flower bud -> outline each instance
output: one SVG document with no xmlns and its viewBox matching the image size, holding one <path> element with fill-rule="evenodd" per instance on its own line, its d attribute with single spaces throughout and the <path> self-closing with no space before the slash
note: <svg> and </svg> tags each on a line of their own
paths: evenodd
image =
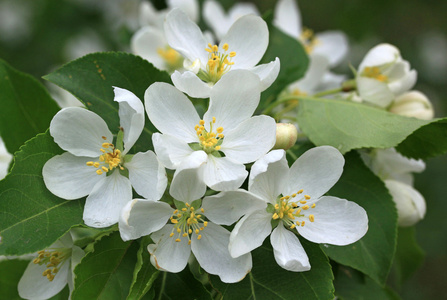
<svg viewBox="0 0 447 300">
<path fill-rule="evenodd" d="M 297 139 L 297 133 L 298 135 L 297 129 L 293 124 L 287 123 L 277 123 L 276 132 L 276 142 L 273 148 L 274 149 L 282 149 L 286 150 L 293 146 L 295 143 Z"/>
<path fill-rule="evenodd" d="M 419 118 L 419 119 L 428 120 L 432 119 L 434 116 L 434 111 L 431 103 L 427 97 L 422 93 L 418 91 L 410 91 L 396 98 L 392 103 L 389 109 L 390 112 L 405 116 Z"/>
<path fill-rule="evenodd" d="M 415 224 L 419 221 L 425 216 L 426 208 L 426 204 L 424 199 L 422 195 L 410 185 L 394 180 L 384 180 L 385 184 L 393 198 L 394 203 L 395 202 L 398 213 L 398 225 L 402 227 L 406 227 L 411 226 Z"/>
</svg>

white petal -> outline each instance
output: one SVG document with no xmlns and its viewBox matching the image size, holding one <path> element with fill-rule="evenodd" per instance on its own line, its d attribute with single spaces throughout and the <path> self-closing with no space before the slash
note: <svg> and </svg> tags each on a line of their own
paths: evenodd
<svg viewBox="0 0 447 300">
<path fill-rule="evenodd" d="M 269 116 L 262 115 L 252 117 L 242 122 L 234 129 L 226 133 L 221 146 L 221 151 L 225 153 L 226 157 L 243 164 L 253 162 L 272 149 L 276 140 L 276 123 L 274 119 Z"/>
<path fill-rule="evenodd" d="M 248 174 L 246 170 L 244 165 L 233 161 L 227 157 L 223 157 L 217 158 L 212 155 L 208 155 L 208 162 L 201 167 L 203 178 L 207 186 L 214 190 L 219 191 L 224 191 L 235 190 L 241 186 Z"/>
<path fill-rule="evenodd" d="M 162 228 L 166 224 L 173 212 L 173 209 L 166 203 L 159 201 L 146 200 L 138 199 L 134 199 L 126 204 L 121 211 L 119 222 L 119 229 L 121 237 L 124 241 L 136 239 L 140 237 L 148 235 Z"/>
<path fill-rule="evenodd" d="M 1 137 L 0 138 L 0 180 L 4 178 L 8 173 L 10 163 L 12 160 L 13 156 L 8 152 L 4 143 Z"/>
<path fill-rule="evenodd" d="M 259 196 L 266 201 L 268 201 L 273 204 L 276 204 L 276 199 L 284 190 L 286 185 L 289 172 L 289 169 L 284 150 L 273 150 L 255 162 L 252 166 L 249 179 L 249 191 Z"/>
<path fill-rule="evenodd" d="M 199 2 L 196 0 L 166 0 L 167 4 L 169 8 L 180 8 L 183 12 L 187 14 L 190 19 L 197 23 L 199 20 Z"/>
<path fill-rule="evenodd" d="M 167 185 L 167 179 L 166 172 L 162 164 L 158 160 L 155 154 L 151 151 L 146 151 L 148 152 L 135 154 L 130 162 L 125 162 L 125 166 L 129 171 L 129 179 L 136 192 L 147 199 L 154 200 L 158 200 L 162 197 Z"/>
<path fill-rule="evenodd" d="M 196 162 L 196 165 L 190 165 L 186 168 L 178 169 L 175 174 L 170 187 L 170 194 L 177 200 L 184 202 L 190 203 L 195 200 L 199 199 L 205 194 L 206 190 L 206 186 L 199 174 L 199 168 L 202 164 L 206 162 L 208 156 L 202 151 L 195 151 L 190 157 L 192 162 Z"/>
<path fill-rule="evenodd" d="M 154 133 L 152 137 L 155 153 L 157 154 L 158 158 L 167 168 L 171 169 L 175 169 L 184 161 L 194 152 L 191 148 L 186 142 L 168 134 L 164 134 Z"/>
<path fill-rule="evenodd" d="M 308 257 L 297 236 L 285 228 L 281 222 L 273 231 L 270 238 L 272 246 L 274 250 L 274 256 L 277 263 L 283 268 L 289 271 L 298 272 L 307 271 L 311 269 Z"/>
<path fill-rule="evenodd" d="M 259 65 L 249 70 L 251 71 L 259 76 L 261 80 L 261 91 L 263 91 L 269 87 L 271 86 L 271 85 L 276 79 L 279 73 L 280 69 L 280 61 L 278 57 L 275 60 L 267 64 L 265 64 Z"/>
<path fill-rule="evenodd" d="M 97 170 L 92 166 L 88 166 L 85 164 L 93 159 L 90 157 L 83 157 L 75 156 L 67 152 L 66 152 L 61 155 L 56 155 L 46 162 L 43 168 L 42 173 L 46 187 L 55 195 L 61 198 L 68 200 L 78 199 L 87 195 L 91 192 L 93 188 L 100 180 L 106 176 L 106 172 L 99 176 L 95 171 Z"/>
<path fill-rule="evenodd" d="M 231 23 L 228 27 L 228 22 L 226 14 L 222 6 L 219 2 L 212 0 L 206 0 L 203 5 L 203 16 L 204 20 L 208 26 L 212 29 L 216 36 L 220 40 L 225 35 L 231 25 Z"/>
<path fill-rule="evenodd" d="M 208 55 L 209 54 L 205 50 L 207 47 L 207 43 L 199 27 L 180 9 L 174 9 L 167 14 L 164 25 L 165 36 L 170 46 L 192 62 L 199 58 L 202 63 L 206 64 Z"/>
<path fill-rule="evenodd" d="M 230 28 L 225 36 L 221 40 L 219 48 L 221 48 L 226 42 L 229 47 L 229 51 L 233 51 L 236 52 L 236 56 L 232 58 L 232 62 L 234 62 L 233 69 L 246 69 L 255 66 L 262 58 L 267 48 L 269 40 L 269 34 L 267 24 L 261 17 L 252 15 L 247 15 L 238 19 Z"/>
<path fill-rule="evenodd" d="M 264 210 L 259 210 L 243 217 L 236 225 L 231 233 L 229 245 L 229 250 L 232 257 L 238 257 L 247 253 L 261 246 L 266 237 L 271 233 L 272 229 L 271 225 L 272 215 Z"/>
<path fill-rule="evenodd" d="M 147 247 L 150 253 L 155 262 L 155 266 L 156 268 L 165 270 L 169 272 L 176 273 L 182 271 L 186 267 L 191 251 L 191 247 L 188 243 L 188 238 L 182 237 L 180 242 L 175 242 L 177 235 L 170 237 L 169 236 L 171 232 L 175 232 L 173 225 L 167 225 L 151 235 L 152 240 L 156 243 L 155 246 Z"/>
<path fill-rule="evenodd" d="M 228 248 L 230 232 L 222 227 L 209 222 L 208 225 L 200 234 L 202 235 L 199 241 L 194 233 L 192 237 L 191 249 L 200 265 L 207 273 L 218 275 L 223 283 L 233 283 L 242 280 L 251 269 L 252 265 L 251 254 L 246 254 L 236 258 L 231 257 Z"/>
<path fill-rule="evenodd" d="M 197 141 L 197 136 L 194 127 L 200 120 L 196 110 L 190 100 L 182 93 L 174 87 L 166 83 L 156 82 L 149 87 L 145 93 L 145 107 L 149 118 L 155 127 L 164 134 L 169 134 L 187 142 L 187 143 Z"/>
<path fill-rule="evenodd" d="M 325 57 L 321 55 L 317 54 L 313 54 L 309 56 L 309 65 L 304 77 L 295 83 L 291 84 L 290 88 L 291 90 L 295 89 L 299 89 L 300 91 L 312 94 L 318 86 L 322 81 L 325 74 L 329 69 L 329 60 Z"/>
<path fill-rule="evenodd" d="M 262 199 L 251 193 L 241 189 L 240 190 L 223 192 L 213 196 L 205 197 L 202 202 L 202 207 L 205 211 L 204 214 L 208 219 L 214 223 L 222 225 L 231 225 L 240 219 L 243 215 L 251 213 L 256 210 L 261 210 L 267 207 L 265 200 Z"/>
<path fill-rule="evenodd" d="M 366 101 L 376 105 L 380 107 L 385 107 L 389 105 L 394 98 L 394 95 L 386 83 L 375 79 L 361 76 L 358 76 L 356 80 L 358 92 L 361 98 Z"/>
<path fill-rule="evenodd" d="M 56 143 L 63 149 L 77 156 L 99 157 L 102 153 L 100 151 L 104 142 L 109 142 L 110 144 L 113 140 L 113 136 L 104 120 L 96 114 L 83 108 L 75 107 L 69 107 L 61 110 L 54 116 L 50 124 L 50 133 Z M 106 137 L 105 141 L 102 137 Z"/>
<path fill-rule="evenodd" d="M 417 80 L 417 73 L 415 70 L 411 70 L 406 76 L 402 78 L 398 81 L 392 82 L 388 85 L 391 91 L 396 95 L 400 95 L 410 90 L 415 84 Z"/>
<path fill-rule="evenodd" d="M 389 191 L 393 198 L 394 203 L 395 202 L 398 213 L 398 225 L 405 227 L 415 225 L 419 221 L 424 218 L 426 211 L 426 205 L 425 200 L 421 194 L 415 189 L 410 185 L 393 180 L 385 180 L 384 182 Z"/>
<path fill-rule="evenodd" d="M 123 154 L 124 156 L 135 143 L 139 137 L 143 129 L 145 121 L 144 110 L 144 106 L 140 99 L 131 92 L 127 90 L 116 87 L 114 87 L 114 92 L 115 96 L 114 101 L 119 102 L 119 109 L 120 125 L 124 131 L 124 136 L 123 140 L 124 144 L 124 149 Z"/>
<path fill-rule="evenodd" d="M 322 55 L 328 59 L 332 68 L 337 65 L 348 55 L 348 38 L 343 32 L 339 31 L 327 31 L 320 33 L 316 34 L 315 36 L 317 43 L 314 49 L 313 53 Z"/>
<path fill-rule="evenodd" d="M 132 36 L 131 43 L 131 48 L 133 53 L 140 56 L 145 59 L 152 63 L 155 67 L 161 70 L 167 70 L 167 65 L 166 67 L 165 60 L 157 53 L 158 49 L 164 49 L 168 44 L 164 36 L 162 31 L 154 27 L 149 26 L 145 26 L 140 29 Z"/>
<path fill-rule="evenodd" d="M 301 35 L 302 28 L 301 27 L 301 15 L 298 7 L 295 0 L 279 0 L 275 6 L 274 15 L 274 25 L 292 37 L 297 38 Z"/>
<path fill-rule="evenodd" d="M 118 222 L 121 210 L 132 198 L 132 190 L 130 180 L 119 174 L 119 170 L 115 170 L 112 174 L 104 178 L 96 184 L 89 196 L 87 197 L 84 209 L 83 219 L 86 225 L 97 228 L 107 227 Z"/>
<path fill-rule="evenodd" d="M 51 282 L 47 278 L 46 276 L 42 276 L 42 273 L 47 269 L 46 264 L 41 265 L 35 264 L 31 261 L 28 265 L 18 284 L 18 290 L 20 297 L 27 299 L 31 299 L 42 300 L 50 298 L 57 294 L 66 286 L 70 263 L 67 261 L 62 265 L 59 271 Z"/>
<path fill-rule="evenodd" d="M 330 146 L 319 146 L 311 149 L 307 151 L 291 166 L 289 176 L 286 193 L 289 195 L 297 192 L 298 190 L 303 189 L 305 195 L 309 195 L 314 201 L 327 192 L 339 179 L 343 171 L 344 162 L 344 158 L 338 150 Z"/>
<path fill-rule="evenodd" d="M 178 72 L 180 71 L 176 71 L 171 75 L 171 79 L 176 88 L 187 94 L 191 97 L 198 98 L 209 98 L 212 89 L 212 85 L 210 85 L 201 80 L 197 75 L 190 71 Z"/>
<path fill-rule="evenodd" d="M 359 67 L 359 73 L 361 73 L 365 67 L 378 66 L 384 65 L 395 62 L 401 57 L 399 50 L 395 46 L 388 44 L 379 44 L 373 48 L 369 50 L 369 51 L 364 58 Z"/>
<path fill-rule="evenodd" d="M 224 75 L 213 88 L 211 93 L 209 110 L 204 114 L 205 128 L 209 129 L 208 125 L 214 116 L 216 119 L 215 127 L 223 127 L 225 136 L 227 131 L 237 127 L 243 121 L 251 117 L 259 104 L 260 96 L 260 80 L 258 76 L 251 72 L 246 70 L 234 70 Z"/>
<path fill-rule="evenodd" d="M 342 246 L 354 243 L 364 236 L 368 229 L 368 218 L 365 210 L 354 202 L 334 197 L 324 196 L 316 203 L 316 207 L 301 212 L 305 216 L 298 221 L 305 221 L 305 225 L 296 227 L 299 233 L 308 240 L 315 243 L 325 243 Z M 310 222 L 308 218 L 309 214 L 314 214 L 314 222 Z"/>
</svg>

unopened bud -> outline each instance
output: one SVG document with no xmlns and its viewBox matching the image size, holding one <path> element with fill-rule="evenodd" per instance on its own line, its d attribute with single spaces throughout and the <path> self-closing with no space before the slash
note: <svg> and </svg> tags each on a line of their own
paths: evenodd
<svg viewBox="0 0 447 300">
<path fill-rule="evenodd" d="M 431 103 L 427 97 L 422 93 L 418 91 L 410 91 L 396 98 L 392 103 L 389 109 L 390 112 L 401 115 L 426 120 L 431 120 L 434 116 L 434 111 Z"/>
<path fill-rule="evenodd" d="M 419 221 L 425 216 L 426 210 L 426 204 L 424 199 L 422 195 L 415 189 L 411 186 L 407 184 L 394 180 L 385 180 L 385 184 L 393 198 L 394 203 L 395 202 L 398 214 L 398 225 L 404 227 L 411 226 L 415 224 Z"/>
<path fill-rule="evenodd" d="M 293 146 L 295 143 L 297 139 L 297 129 L 293 124 L 285 123 L 277 123 L 276 132 L 276 142 L 273 148 L 274 149 L 282 149 L 286 150 Z"/>
</svg>

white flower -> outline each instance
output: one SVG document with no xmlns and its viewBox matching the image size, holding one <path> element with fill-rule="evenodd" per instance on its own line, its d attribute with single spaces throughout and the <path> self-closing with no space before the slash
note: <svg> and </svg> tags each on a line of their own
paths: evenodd
<svg viewBox="0 0 447 300">
<path fill-rule="evenodd" d="M 358 70 L 356 79 L 357 87 L 360 96 L 364 101 L 369 102 L 380 107 L 387 107 L 393 99 L 411 89 L 415 83 L 417 78 L 417 74 L 415 70 L 410 70 L 410 65 L 407 61 L 403 60 L 398 49 L 390 44 L 379 44 L 370 50 L 366 55 L 360 65 Z"/>
<path fill-rule="evenodd" d="M 70 232 L 62 237 L 49 247 L 44 250 L 37 252 L 36 256 L 28 265 L 18 284 L 18 290 L 20 297 L 26 299 L 41 300 L 50 298 L 56 295 L 68 284 L 70 289 L 70 294 L 73 289 L 73 279 L 74 281 L 73 271 L 76 266 L 84 255 L 84 251 L 80 248 L 74 245 Z"/>
<path fill-rule="evenodd" d="M 145 91 L 145 105 L 148 116 L 152 123 L 161 133 L 156 133 L 152 136 L 154 148 L 160 161 L 169 169 L 181 169 L 192 160 L 197 161 L 198 170 L 207 186 L 215 190 L 234 190 L 241 186 L 247 175 L 244 164 L 255 161 L 272 148 L 275 142 L 276 128 L 275 120 L 268 116 L 252 116 L 259 102 L 260 97 L 259 82 L 259 77 L 247 70 L 236 70 L 229 76 L 223 77 L 215 86 L 211 92 L 209 109 L 201 119 L 190 100 L 182 93 L 174 87 L 165 83 L 154 83 Z"/>
<path fill-rule="evenodd" d="M 9 167 L 13 157 L 7 150 L 2 138 L 0 136 L 0 180 L 4 178 L 8 173 Z"/>
<path fill-rule="evenodd" d="M 64 108 L 55 115 L 50 125 L 50 133 L 58 145 L 67 152 L 53 157 L 43 167 L 43 175 L 46 186 L 56 196 L 69 200 L 77 199 L 88 195 L 84 209 L 84 222 L 90 227 L 106 227 L 118 222 L 120 209 L 132 198 L 132 185 L 137 193 L 147 198 L 154 198 L 163 193 L 167 183 L 164 169 L 159 163 L 153 152 L 138 153 L 133 156 L 125 156 L 138 139 L 144 126 L 144 107 L 140 100 L 132 93 L 126 90 L 114 87 L 115 101 L 119 102 L 119 113 L 122 130 L 118 135 L 116 145 L 113 144 L 113 136 L 103 119 L 94 113 L 85 109 L 76 107 Z M 156 182 L 157 189 L 148 188 L 148 182 Z M 120 171 L 129 171 L 129 178 L 123 176 Z"/>
<path fill-rule="evenodd" d="M 267 154 L 256 162 L 252 167 L 249 180 L 249 193 L 265 202 L 264 208 L 256 210 L 245 215 L 236 225 L 231 233 L 229 249 L 232 257 L 238 257 L 249 252 L 262 245 L 265 238 L 271 233 L 271 243 L 273 247 L 276 262 L 284 269 L 297 272 L 309 270 L 310 266 L 308 258 L 297 237 L 292 231 L 296 229 L 301 236 L 314 243 L 324 243 L 336 245 L 347 245 L 357 241 L 368 231 L 368 220 L 365 210 L 354 202 L 330 196 L 323 196 L 339 179 L 343 170 L 344 158 L 335 148 L 328 146 L 322 146 L 311 149 L 298 158 L 289 170 L 284 150 L 274 150 Z M 228 197 L 222 197 L 220 201 L 227 201 Z M 272 224 L 276 227 L 272 232 Z"/>
<path fill-rule="evenodd" d="M 389 108 L 390 112 L 409 117 L 413 117 L 425 120 L 429 120 L 433 119 L 434 115 L 434 110 L 432 105 L 429 99 L 422 93 L 418 91 L 411 91 L 397 97 L 391 104 Z"/>
<path fill-rule="evenodd" d="M 242 280 L 252 267 L 251 255 L 247 254 L 236 258 L 231 258 L 228 248 L 230 232 L 224 228 L 212 222 L 206 221 L 207 213 L 196 201 L 205 195 L 206 187 L 198 177 L 197 172 L 193 169 L 184 169 L 177 174 L 177 180 L 172 182 L 169 193 L 177 200 L 177 209 L 173 209 L 166 202 L 135 199 L 127 204 L 123 209 L 119 224 L 121 236 L 124 240 L 134 239 L 151 234 L 151 238 L 155 244 L 148 245 L 148 250 L 151 255 L 151 261 L 157 269 L 175 273 L 182 271 L 186 266 L 191 253 L 192 252 L 203 269 L 208 273 L 218 275 L 223 282 L 231 283 Z"/>
<path fill-rule="evenodd" d="M 221 41 L 219 45 L 213 45 L 208 42 L 197 25 L 192 21 L 180 9 L 173 9 L 166 17 L 164 28 L 166 37 L 170 46 L 184 56 L 185 60 L 184 66 L 187 71 L 183 72 L 176 71 L 172 74 L 171 79 L 177 88 L 192 97 L 205 98 L 209 97 L 214 86 L 219 80 L 236 69 L 246 69 L 258 75 L 261 80 L 260 85 L 262 91 L 269 87 L 276 78 L 279 72 L 279 59 L 264 65 L 254 66 L 260 61 L 268 46 L 268 29 L 266 23 L 259 16 L 247 15 L 240 18 L 233 24 Z"/>
<path fill-rule="evenodd" d="M 218 39 L 221 40 L 236 20 L 245 15 L 259 15 L 259 11 L 253 3 L 244 3 L 242 2 L 236 3 L 229 9 L 227 13 L 219 2 L 212 0 L 208 0 L 204 2 L 203 11 L 203 17 L 208 26 L 211 27 L 215 34 Z"/>
<path fill-rule="evenodd" d="M 139 14 L 139 22 L 142 27 L 146 26 L 155 27 L 161 30 L 163 29 L 163 23 L 166 16 L 169 11 L 175 8 L 178 8 L 188 15 L 189 18 L 195 22 L 199 22 L 199 4 L 197 0 L 166 0 L 167 9 L 160 10 L 156 10 L 153 6 L 149 1 L 143 1 L 140 3 Z"/>
<path fill-rule="evenodd" d="M 404 227 L 413 225 L 425 217 L 426 207 L 425 200 L 421 194 L 413 187 L 413 176 L 412 172 L 422 172 L 425 168 L 425 163 L 421 160 L 410 159 L 405 157 L 396 151 L 395 148 L 390 148 L 386 149 L 374 149 L 370 154 L 361 153 L 363 161 L 375 174 L 383 180 L 391 195 L 398 211 L 398 225 Z"/>
<path fill-rule="evenodd" d="M 301 41 L 309 55 L 317 54 L 323 56 L 328 60 L 331 67 L 338 65 L 348 53 L 348 43 L 346 35 L 340 31 L 328 31 L 316 34 L 311 30 L 307 28 L 303 28 L 301 22 L 301 15 L 295 0 L 279 0 L 276 5 L 274 12 L 274 25 L 289 35 Z"/>
</svg>

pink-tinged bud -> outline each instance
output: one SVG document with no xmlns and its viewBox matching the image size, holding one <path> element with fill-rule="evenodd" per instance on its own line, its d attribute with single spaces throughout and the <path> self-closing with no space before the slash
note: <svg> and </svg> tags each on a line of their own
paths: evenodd
<svg viewBox="0 0 447 300">
<path fill-rule="evenodd" d="M 389 109 L 390 112 L 405 116 L 412 117 L 425 120 L 431 120 L 434 116 L 434 111 L 431 103 L 427 97 L 422 93 L 418 91 L 410 91 L 396 98 L 392 103 Z"/>
<path fill-rule="evenodd" d="M 285 123 L 277 123 L 276 132 L 276 142 L 273 148 L 274 149 L 282 149 L 286 150 L 292 147 L 295 143 L 297 139 L 297 133 L 298 135 L 297 129 L 293 124 Z"/>
</svg>

